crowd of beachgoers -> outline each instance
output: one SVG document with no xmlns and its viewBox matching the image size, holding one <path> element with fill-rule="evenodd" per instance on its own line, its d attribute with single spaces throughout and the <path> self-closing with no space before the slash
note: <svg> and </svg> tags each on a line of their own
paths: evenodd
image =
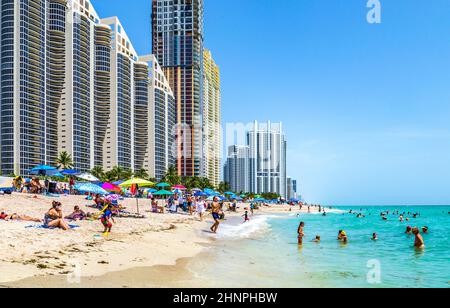
<svg viewBox="0 0 450 308">
<path fill-rule="evenodd" d="M 387 221 L 393 217 L 403 223 L 409 223 L 411 220 L 419 217 L 421 213 L 415 212 L 410 212 L 395 210 L 386 210 L 379 212 L 380 217 L 383 221 Z M 423 234 L 429 234 L 429 226 L 424 226 L 420 227 L 408 225 L 406 227 L 405 234 L 414 236 L 414 248 L 422 251 L 425 247 L 425 243 Z M 298 242 L 299 246 L 302 246 L 305 238 L 305 222 L 301 221 L 297 229 L 298 237 Z M 337 241 L 341 241 L 345 245 L 349 243 L 349 236 L 344 229 L 337 232 Z M 372 215 L 372 213 L 364 214 L 362 207 L 359 211 L 349 210 L 348 214 L 354 215 L 357 219 L 362 219 L 366 218 L 366 215 Z M 323 216 L 327 216 L 326 209 L 319 205 L 316 205 L 320 214 L 321 212 Z M 378 241 L 379 239 L 378 235 L 375 231 L 370 238 L 371 241 Z M 316 235 L 312 242 L 317 243 L 321 242 L 321 235 Z M 308 206 L 308 212 L 310 212 L 310 206 Z M 303 207 L 300 203 L 300 209 Z"/>
</svg>

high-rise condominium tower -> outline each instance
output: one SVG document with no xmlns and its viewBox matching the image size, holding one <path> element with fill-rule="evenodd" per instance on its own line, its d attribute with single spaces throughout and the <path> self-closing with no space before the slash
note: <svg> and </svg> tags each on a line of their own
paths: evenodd
<svg viewBox="0 0 450 308">
<path fill-rule="evenodd" d="M 267 193 L 265 192 L 277 193 L 286 199 L 287 195 L 286 155 L 287 144 L 285 135 L 282 129 L 282 123 L 259 123 L 255 121 L 253 127 L 248 134 L 248 144 L 250 147 L 250 171 L 251 191 L 257 193 Z"/>
<path fill-rule="evenodd" d="M 222 140 L 221 119 L 221 98 L 220 75 L 220 71 L 218 66 L 213 59 L 210 51 L 205 49 L 204 52 L 204 72 L 203 119 L 204 167 L 203 166 L 204 174 L 211 182 L 215 186 L 219 185 L 220 180 Z"/>
<path fill-rule="evenodd" d="M 199 176 L 204 175 L 202 157 L 203 159 L 203 139 L 202 135 L 203 119 L 203 10 L 203 0 L 152 0 L 152 6 L 153 52 L 161 66 L 173 92 L 176 100 L 177 144 L 177 167 L 180 174 L 187 176 Z"/>
<path fill-rule="evenodd" d="M 66 151 L 72 156 L 75 170 L 87 171 L 95 167 L 102 167 L 106 171 L 116 166 L 134 170 L 144 169 L 151 174 L 149 161 L 154 158 L 159 161 L 160 150 L 168 154 L 169 134 L 158 130 L 160 126 L 173 126 L 169 119 L 175 121 L 173 95 L 156 61 L 140 60 L 119 20 L 115 17 L 100 19 L 89 0 L 0 0 L 0 85 L 0 169 L 5 176 L 12 173 L 26 175 L 39 164 L 55 165 L 59 152 Z M 162 166 L 157 168 L 165 170 L 171 162 L 165 157 L 161 162 Z M 163 92 L 161 100 L 159 90 Z"/>
<path fill-rule="evenodd" d="M 99 19 L 89 0 L 0 0 L 1 68 L 1 101 L 0 105 L 1 123 L 1 137 L 0 142 L 1 170 L 3 174 L 26 174 L 32 168 L 40 164 L 54 165 L 59 152 L 67 151 L 72 155 L 75 169 L 86 170 L 94 165 L 95 158 L 102 159 L 96 146 L 102 143 L 105 129 L 100 112 L 108 108 L 109 91 L 105 85 L 105 75 L 109 70 L 109 65 L 102 65 L 102 59 L 108 57 L 107 50 L 110 43 L 110 30 L 99 24 Z"/>
<path fill-rule="evenodd" d="M 252 192 L 250 185 L 250 150 L 249 146 L 243 146 L 233 145 L 228 148 L 228 155 L 226 163 L 224 169 L 224 180 L 231 186 L 231 190 L 235 192 L 243 192 L 245 193 Z"/>
<path fill-rule="evenodd" d="M 175 166 L 176 162 L 176 155 L 175 132 L 173 131 L 175 128 L 175 100 L 169 84 L 159 64 L 154 55 L 141 56 L 139 60 L 148 64 L 149 70 L 149 91 L 148 100 L 149 98 L 148 118 L 149 122 L 148 127 L 148 145 L 146 153 L 145 164 L 144 169 L 149 171 L 150 177 L 153 177 L 160 181 L 170 166 Z"/>
</svg>

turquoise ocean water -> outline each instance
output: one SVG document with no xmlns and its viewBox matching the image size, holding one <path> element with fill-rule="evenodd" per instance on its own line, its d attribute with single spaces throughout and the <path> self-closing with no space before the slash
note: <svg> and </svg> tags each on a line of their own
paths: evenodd
<svg viewBox="0 0 450 308">
<path fill-rule="evenodd" d="M 371 288 L 388 287 L 433 287 L 450 288 L 450 207 L 339 207 L 325 217 L 319 214 L 303 214 L 299 217 L 295 214 L 263 215 L 253 217 L 250 223 L 242 224 L 235 220 L 228 221 L 221 225 L 215 247 L 209 253 L 209 263 L 193 262 L 191 269 L 200 279 L 204 279 L 210 286 L 223 287 L 367 287 Z M 413 247 L 414 236 L 405 234 L 407 225 L 420 227 L 429 226 L 429 234 L 423 234 L 426 246 L 425 250 L 419 251 Z M 385 210 L 416 213 L 421 213 L 418 218 L 410 218 L 409 222 L 400 222 L 397 215 L 389 215 L 387 221 L 381 220 L 380 213 Z M 296 232 L 300 220 L 305 222 L 305 236 L 303 248 L 299 248 L 297 244 Z M 339 229 L 345 230 L 349 238 L 349 242 L 346 246 L 336 241 Z M 347 212 L 351 209 L 359 212 L 361 208 L 366 218 L 359 218 Z M 322 238 L 321 244 L 311 243 L 317 234 Z M 371 236 L 376 231 L 380 240 L 371 242 Z"/>
</svg>

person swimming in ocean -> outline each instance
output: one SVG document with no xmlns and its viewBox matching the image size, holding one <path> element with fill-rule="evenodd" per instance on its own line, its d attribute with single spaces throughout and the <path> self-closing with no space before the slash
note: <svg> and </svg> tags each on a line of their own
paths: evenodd
<svg viewBox="0 0 450 308">
<path fill-rule="evenodd" d="M 378 237 L 377 233 L 373 233 L 372 238 L 371 240 L 374 241 L 378 241 Z"/>
<path fill-rule="evenodd" d="M 320 243 L 321 242 L 321 238 L 318 234 L 312 242 L 315 243 Z"/>
<path fill-rule="evenodd" d="M 422 231 L 424 234 L 428 234 L 429 230 L 430 229 L 426 226 L 424 226 L 423 228 L 422 226 Z"/>
<path fill-rule="evenodd" d="M 407 226 L 405 233 L 406 234 L 411 235 L 412 233 L 412 227 L 411 226 Z"/>
<path fill-rule="evenodd" d="M 299 246 L 303 245 L 303 238 L 305 234 L 304 233 L 303 229 L 305 225 L 305 223 L 303 222 L 301 222 L 298 228 L 298 244 Z"/>
<path fill-rule="evenodd" d="M 338 241 L 341 241 L 346 244 L 347 242 L 348 244 L 348 237 L 345 231 L 344 230 L 340 230 L 338 236 Z"/>
<path fill-rule="evenodd" d="M 419 227 L 418 229 L 417 227 L 412 229 L 412 233 L 416 236 L 415 237 L 414 247 L 418 249 L 424 249 L 425 247 L 424 239 L 420 233 Z"/>
</svg>

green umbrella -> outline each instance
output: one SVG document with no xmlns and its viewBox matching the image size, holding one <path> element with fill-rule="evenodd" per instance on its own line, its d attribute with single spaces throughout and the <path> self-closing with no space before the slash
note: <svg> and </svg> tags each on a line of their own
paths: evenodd
<svg viewBox="0 0 450 308">
<path fill-rule="evenodd" d="M 255 195 L 254 198 L 257 199 L 259 199 L 263 197 L 260 195 Z"/>
<path fill-rule="evenodd" d="M 171 185 L 167 183 L 160 183 L 156 185 L 156 187 L 163 188 L 167 187 L 171 187 Z"/>
<path fill-rule="evenodd" d="M 154 193 L 153 195 L 156 196 L 167 196 L 172 195 L 175 193 L 168 191 L 164 190 L 160 190 L 160 191 Z"/>
</svg>

